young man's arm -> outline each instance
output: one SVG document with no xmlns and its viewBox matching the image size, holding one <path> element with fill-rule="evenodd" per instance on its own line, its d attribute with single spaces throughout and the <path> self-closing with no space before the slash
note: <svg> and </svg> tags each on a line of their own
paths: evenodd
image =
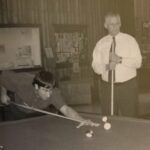
<svg viewBox="0 0 150 150">
<path fill-rule="evenodd" d="M 71 118 L 81 121 L 85 120 L 75 111 L 75 110 L 70 107 L 66 105 L 63 105 L 60 109 L 61 113 L 62 113 L 67 117 Z"/>
<path fill-rule="evenodd" d="M 79 126 L 77 127 L 80 127 L 84 125 L 87 125 L 94 126 L 98 127 L 100 125 L 97 123 L 95 123 L 90 120 L 87 120 L 85 119 L 81 116 L 73 109 L 70 107 L 66 105 L 63 105 L 60 109 L 61 113 L 63 113 L 66 117 L 74 119 L 79 121 L 80 122 L 81 122 Z"/>
</svg>

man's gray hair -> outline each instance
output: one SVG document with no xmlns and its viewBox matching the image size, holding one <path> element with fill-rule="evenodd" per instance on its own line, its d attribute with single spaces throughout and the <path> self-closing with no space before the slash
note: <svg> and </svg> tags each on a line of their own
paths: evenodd
<svg viewBox="0 0 150 150">
<path fill-rule="evenodd" d="M 119 13 L 115 12 L 110 12 L 106 14 L 105 17 L 105 21 L 109 18 L 113 17 L 117 17 L 120 21 L 121 23 L 121 18 Z"/>
</svg>

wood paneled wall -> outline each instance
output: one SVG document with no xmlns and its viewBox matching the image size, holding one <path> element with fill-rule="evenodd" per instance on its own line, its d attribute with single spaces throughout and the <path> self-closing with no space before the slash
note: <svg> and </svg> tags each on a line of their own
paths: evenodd
<svg viewBox="0 0 150 150">
<path fill-rule="evenodd" d="M 97 40 L 105 34 L 105 31 L 103 27 L 103 18 L 106 12 L 110 11 L 115 10 L 119 11 L 123 17 L 122 19 L 124 24 L 122 29 L 127 32 L 133 32 L 133 23 L 134 25 L 133 16 L 133 0 L 76 0 L 0 0 L 0 23 L 3 24 L 41 24 L 42 32 L 42 36 L 43 48 L 48 47 L 55 47 L 56 45 L 54 35 L 54 31 L 52 25 L 55 24 L 76 24 L 87 25 L 88 45 L 89 43 L 87 52 L 90 57 L 95 44 Z"/>
<path fill-rule="evenodd" d="M 134 0 L 134 4 L 135 8 L 134 6 L 135 21 L 136 36 L 140 43 L 142 40 L 142 26 L 143 22 L 147 21 L 150 22 L 150 0 Z"/>
</svg>

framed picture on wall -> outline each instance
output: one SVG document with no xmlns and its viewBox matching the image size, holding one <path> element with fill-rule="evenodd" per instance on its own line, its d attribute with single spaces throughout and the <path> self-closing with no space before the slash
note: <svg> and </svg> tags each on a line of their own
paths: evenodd
<svg viewBox="0 0 150 150">
<path fill-rule="evenodd" d="M 56 42 L 57 42 L 57 48 L 56 52 L 57 56 L 57 67 L 59 71 L 59 76 L 61 76 L 60 78 L 68 79 L 72 78 L 73 75 L 76 74 L 80 75 L 81 71 L 82 67 L 83 69 L 83 63 L 85 66 L 85 62 L 88 61 L 87 53 L 87 36 L 86 34 L 87 26 L 83 25 L 75 25 L 55 24 L 54 26 Z"/>
<path fill-rule="evenodd" d="M 40 27 L 37 25 L 0 25 L 0 70 L 5 70 L 9 69 L 13 70 L 14 69 L 19 69 L 42 67 L 41 52 L 41 46 L 40 31 Z"/>
</svg>

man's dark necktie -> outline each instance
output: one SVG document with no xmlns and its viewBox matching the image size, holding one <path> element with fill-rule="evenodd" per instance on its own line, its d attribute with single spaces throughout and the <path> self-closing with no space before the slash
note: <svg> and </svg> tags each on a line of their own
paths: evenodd
<svg viewBox="0 0 150 150">
<path fill-rule="evenodd" d="M 110 51 L 110 53 L 115 53 L 116 43 L 115 37 L 112 37 L 112 41 Z M 112 70 L 109 70 L 108 75 L 108 80 L 111 84 L 112 73 Z M 114 74 L 114 79 L 113 79 L 115 82 L 115 70 L 113 70 Z M 109 62 L 110 64 L 110 61 Z"/>
</svg>

